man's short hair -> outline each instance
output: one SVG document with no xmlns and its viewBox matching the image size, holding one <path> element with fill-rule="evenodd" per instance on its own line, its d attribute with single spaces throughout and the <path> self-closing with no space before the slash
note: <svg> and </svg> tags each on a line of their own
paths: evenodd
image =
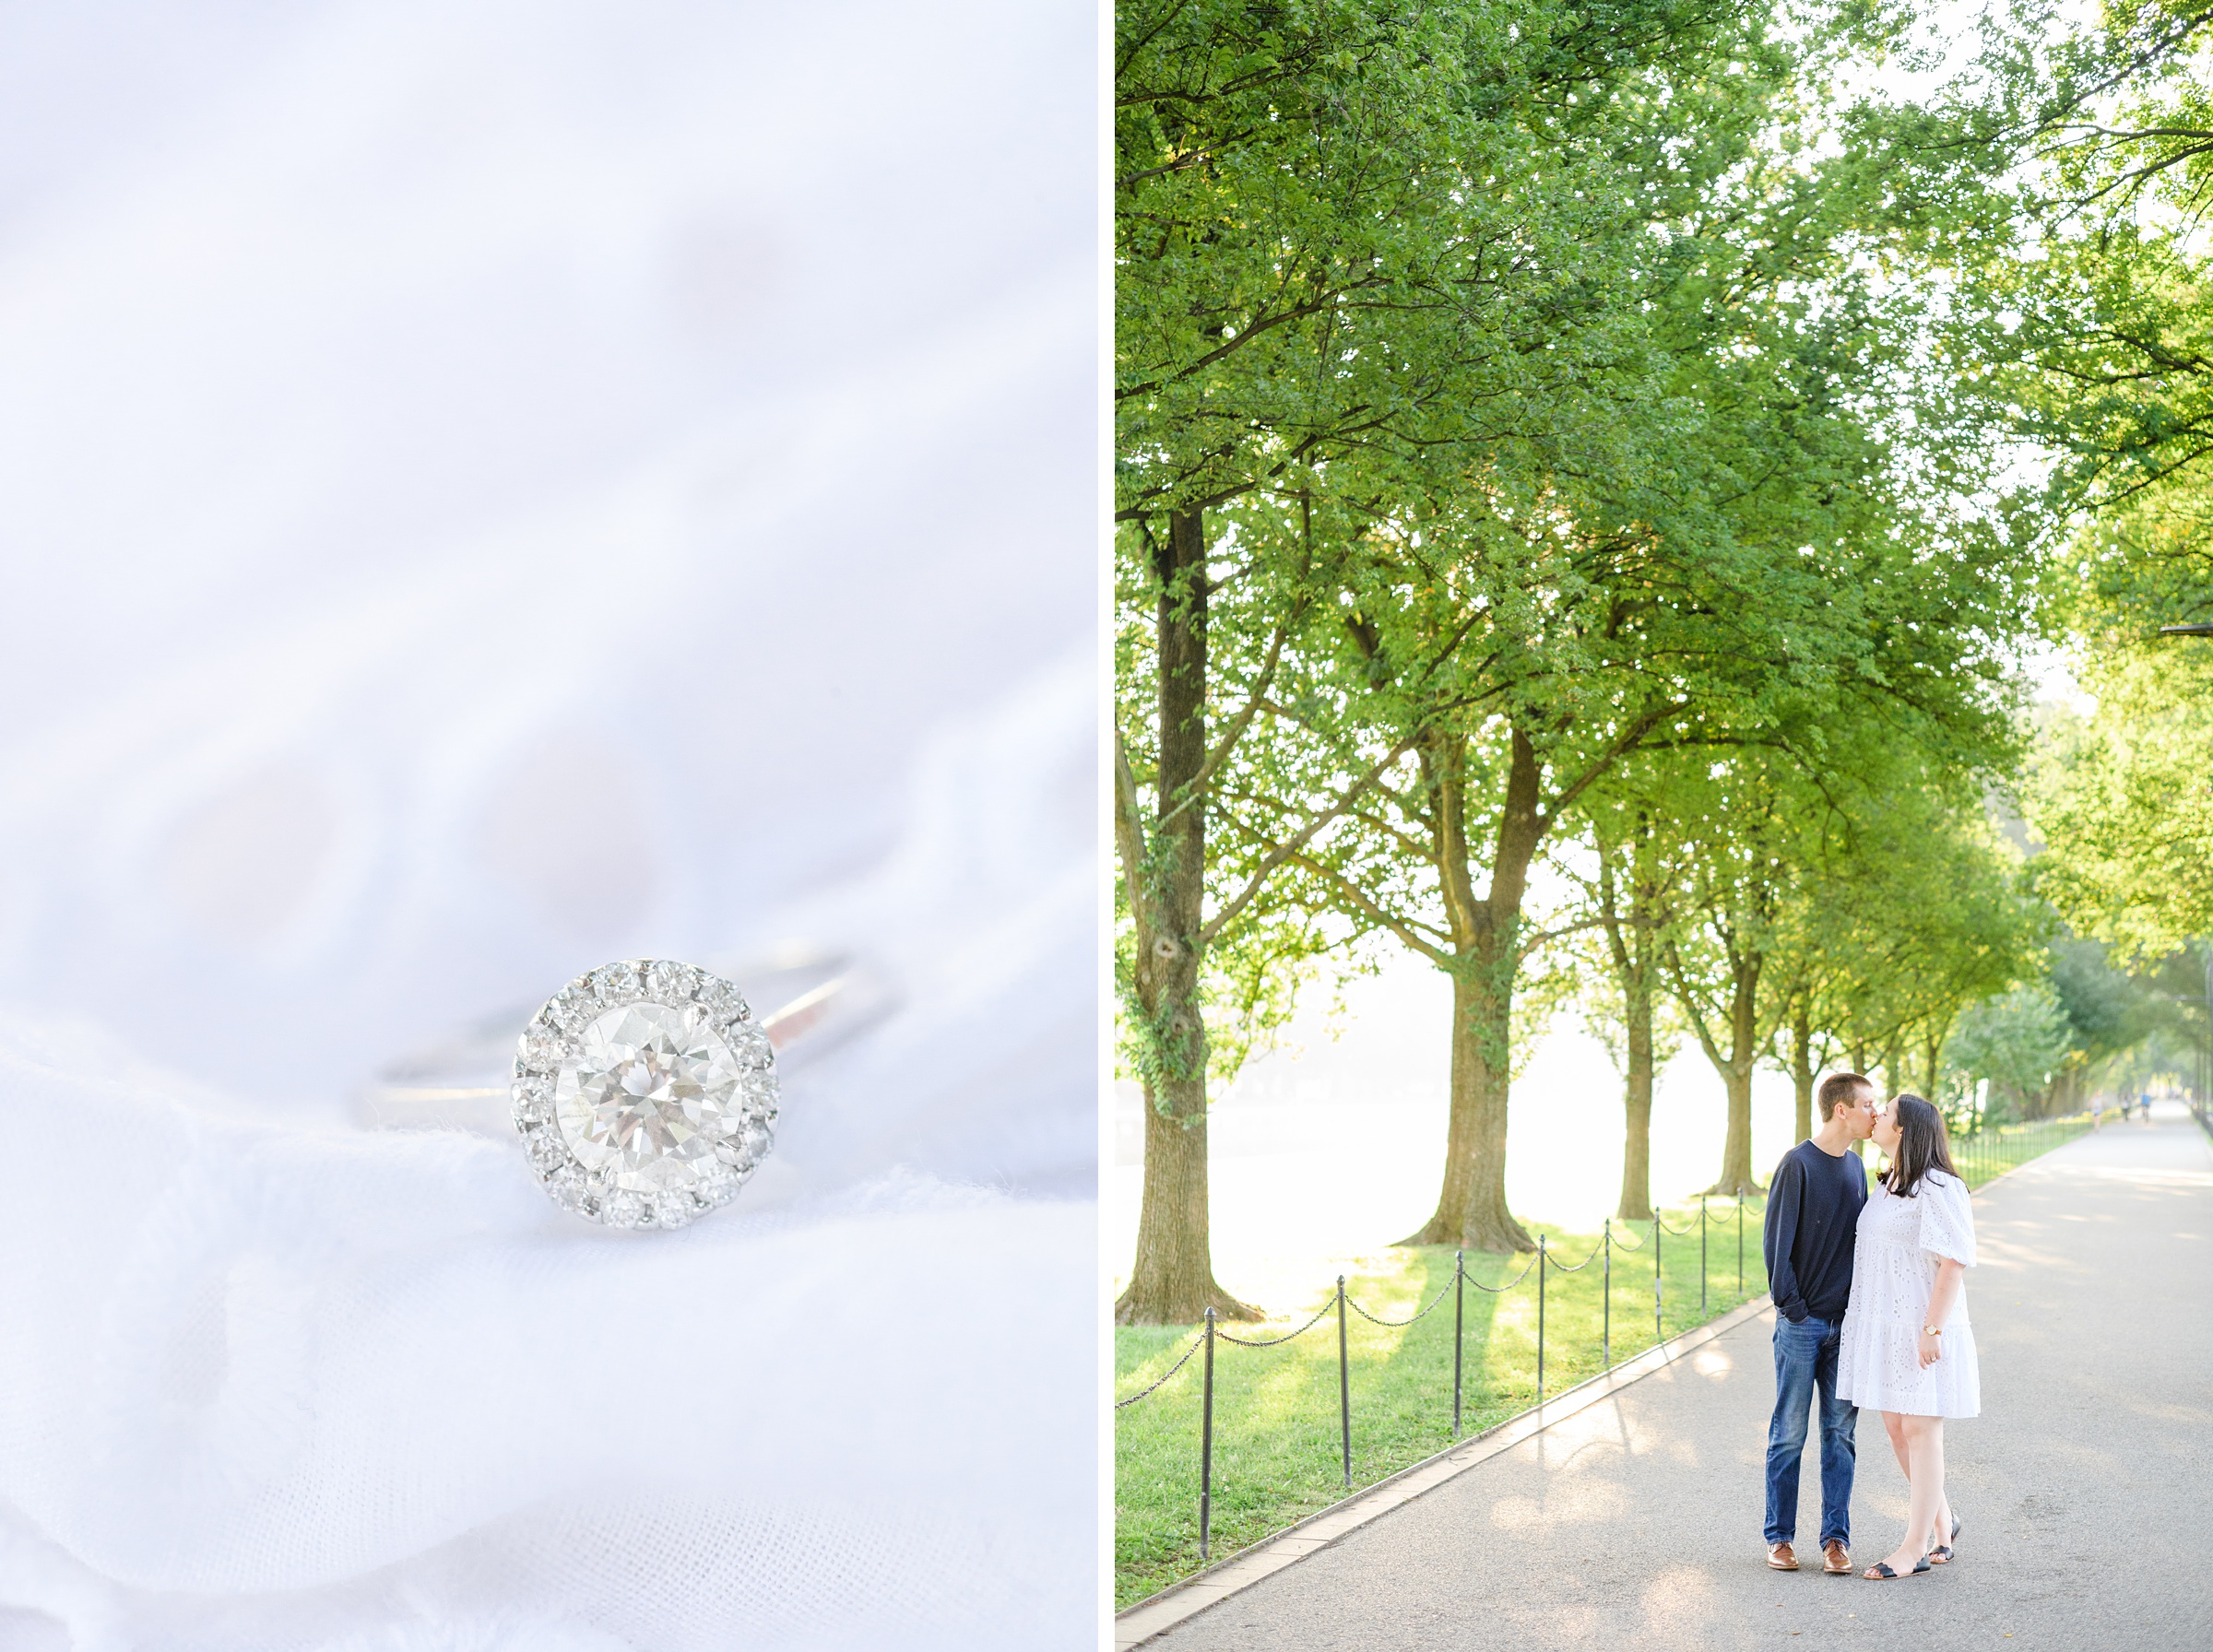
<svg viewBox="0 0 2213 1652">
<path fill-rule="evenodd" d="M 1877 1091 L 1871 1078 L 1857 1072 L 1842 1072 L 1830 1075 L 1822 1081 L 1817 1093 L 1821 1120 L 1828 1123 L 1839 1104 L 1851 1104 L 1863 1091 L 1872 1095 Z"/>
</svg>

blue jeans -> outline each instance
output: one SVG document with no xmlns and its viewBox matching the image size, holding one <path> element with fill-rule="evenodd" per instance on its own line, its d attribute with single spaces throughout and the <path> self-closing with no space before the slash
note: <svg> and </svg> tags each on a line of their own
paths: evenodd
<svg viewBox="0 0 2213 1652">
<path fill-rule="evenodd" d="M 1777 1396 L 1769 1430 L 1766 1466 L 1767 1491 L 1766 1538 L 1769 1544 L 1794 1540 L 1801 1463 L 1807 1437 L 1809 1410 L 1818 1388 L 1821 1433 L 1822 1543 L 1834 1540 L 1850 1544 L 1849 1507 L 1855 1465 L 1857 1406 L 1839 1399 L 1835 1391 L 1841 1328 L 1812 1316 L 1794 1323 L 1778 1315 L 1773 1336 Z"/>
</svg>

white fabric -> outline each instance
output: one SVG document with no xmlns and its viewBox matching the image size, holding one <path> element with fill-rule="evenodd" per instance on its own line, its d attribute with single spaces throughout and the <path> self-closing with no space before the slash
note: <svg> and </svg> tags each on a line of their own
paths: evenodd
<svg viewBox="0 0 2213 1652">
<path fill-rule="evenodd" d="M 1971 1199 L 1962 1179 L 1931 1169 L 1911 1197 L 1899 1198 L 1879 1180 L 1872 1190 L 1856 1226 L 1852 1289 L 1840 1336 L 1837 1386 L 1838 1397 L 1856 1405 L 1908 1415 L 1968 1418 L 1980 1412 L 1979 1369 L 1964 1281 L 1941 1329 L 1941 1357 L 1925 1368 L 1919 1363 L 1918 1347 L 1942 1257 L 1975 1266 Z"/>
<path fill-rule="evenodd" d="M 623 2 L 556 8 L 379 3 L 271 8 L 31 8 L 0 19 L 0 1646 L 6 1652 L 547 1652 L 792 1646 L 1089 1647 L 1096 1626 L 1094 9 L 1046 0 L 802 7 Z M 353 1130 L 348 1099 L 380 1063 L 614 956 L 740 954 L 788 938 L 863 949 L 896 984 L 902 1008 L 874 1033 L 791 1077 L 775 1154 L 737 1206 L 680 1234 L 609 1234 L 555 1211 L 506 1143 Z"/>
</svg>

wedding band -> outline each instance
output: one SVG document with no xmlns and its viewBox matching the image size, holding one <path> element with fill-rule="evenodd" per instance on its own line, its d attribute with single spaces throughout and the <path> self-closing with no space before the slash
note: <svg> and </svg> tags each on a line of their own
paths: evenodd
<svg viewBox="0 0 2213 1652">
<path fill-rule="evenodd" d="M 889 1006 L 880 984 L 846 958 L 786 956 L 751 973 L 768 1011 L 757 1015 L 732 980 L 711 970 L 670 960 L 632 960 L 605 964 L 574 979 L 529 1018 L 517 1041 L 511 1015 L 384 1071 L 360 1099 L 364 1121 L 380 1127 L 517 1132 L 533 1173 L 557 1204 L 587 1220 L 621 1228 L 675 1228 L 730 1201 L 772 1148 L 779 1102 L 778 1058 L 795 1044 L 819 1050 Z M 505 1075 L 496 1066 L 512 1050 Z"/>
</svg>

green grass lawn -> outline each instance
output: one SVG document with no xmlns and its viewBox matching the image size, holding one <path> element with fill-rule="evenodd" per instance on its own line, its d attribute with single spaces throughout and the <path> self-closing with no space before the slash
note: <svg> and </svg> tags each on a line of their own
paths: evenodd
<svg viewBox="0 0 2213 1652">
<path fill-rule="evenodd" d="M 2088 1114 L 2061 1118 L 2048 1119 L 1989 1127 L 1970 1137 L 1954 1137 L 1948 1143 L 1953 1161 L 1970 1187 L 1980 1186 L 1995 1176 L 2091 1130 L 2092 1118 Z"/>
<path fill-rule="evenodd" d="M 1284 1347 L 1255 1349 L 1216 1340 L 1212 1558 L 1231 1553 L 1346 1495 L 1341 1455 L 1337 1321 L 1334 1312 Z M 1403 1319 L 1443 1293 L 1434 1311 L 1410 1328 L 1379 1326 L 1348 1310 L 1346 1339 L 1351 1400 L 1353 1486 L 1370 1485 L 1452 1443 L 1453 1252 L 1441 1246 L 1387 1250 L 1345 1281 L 1348 1299 L 1380 1318 Z M 1151 1397 L 1117 1413 L 1117 1607 L 1151 1594 L 1201 1567 L 1198 1521 L 1202 1354 Z M 1464 1288 L 1462 1434 L 1473 1434 L 1536 1404 L 1537 1291 L 1533 1271 L 1503 1295 Z M 1702 1310 L 1697 1207 L 1666 1212 L 1668 1225 L 1691 1235 L 1663 1239 L 1664 1334 L 1673 1337 L 1767 1289 L 1759 1248 L 1760 1204 L 1745 1207 L 1743 1288 L 1738 1287 L 1736 1205 L 1711 1200 Z M 1544 1389 L 1553 1396 L 1603 1370 L 1606 1304 L 1604 1255 L 1573 1275 L 1547 1267 L 1544 1298 Z M 1611 1350 L 1616 1364 L 1653 1344 L 1655 1328 L 1651 1225 L 1617 1231 L 1612 1268 Z M 1120 1328 L 1117 1334 L 1117 1398 L 1127 1398 L 1158 1378 L 1192 1340 L 1190 1328 Z M 1224 1325 L 1224 1334 L 1255 1339 L 1284 1336 L 1334 1297 L 1330 1280 L 1308 1301 L 1265 1326 Z M 1471 1254 L 1468 1279 L 1493 1285 L 1519 1275 L 1531 1258 Z M 1600 1245 L 1600 1234 L 1547 1233 L 1551 1255 L 1580 1263 Z"/>
<path fill-rule="evenodd" d="M 1220 1559 L 1346 1495 L 1340 1446 L 1337 1321 L 1332 1312 L 1291 1343 L 1261 1350 L 1217 1340 L 1211 1558 Z M 1403 1319 L 1444 1292 L 1435 1309 L 1411 1328 L 1379 1326 L 1348 1311 L 1346 1338 L 1352 1418 L 1352 1486 L 1367 1486 L 1446 1447 L 1452 1442 L 1453 1252 L 1438 1246 L 1386 1250 L 1346 1278 L 1347 1297 L 1380 1318 Z M 1198 1570 L 1201 1356 L 1194 1357 L 1153 1396 L 1117 1412 L 1117 1604 L 1123 1607 Z M 1533 1273 L 1503 1295 L 1464 1289 L 1462 1435 L 1479 1433 L 1536 1403 L 1536 1283 Z M 1739 1284 L 1736 1205 L 1710 1200 L 1702 1306 L 1697 1206 L 1666 1211 L 1669 1227 L 1691 1233 L 1663 1239 L 1664 1335 L 1674 1336 L 1766 1291 L 1758 1200 L 1744 1207 L 1744 1271 Z M 1546 1269 L 1544 1392 L 1554 1396 L 1602 1370 L 1606 1304 L 1603 1258 L 1574 1274 Z M 1650 1224 L 1617 1231 L 1610 1294 L 1613 1362 L 1619 1363 L 1656 1340 Z M 1952 1143 L 1955 1161 L 1971 1186 L 1982 1183 L 2089 1129 L 2088 1116 L 1993 1128 Z M 1128 1398 L 1159 1378 L 1192 1341 L 1191 1328 L 1118 1328 L 1116 1332 L 1117 1398 Z M 1333 1280 L 1318 1280 L 1312 1295 L 1263 1326 L 1224 1325 L 1225 1334 L 1256 1340 L 1286 1335 L 1333 1298 Z M 1469 1280 L 1494 1285 L 1521 1272 L 1529 1258 L 1477 1254 L 1468 1257 Z M 1552 1255 L 1577 1263 L 1600 1245 L 1598 1233 L 1547 1233 Z"/>
</svg>

